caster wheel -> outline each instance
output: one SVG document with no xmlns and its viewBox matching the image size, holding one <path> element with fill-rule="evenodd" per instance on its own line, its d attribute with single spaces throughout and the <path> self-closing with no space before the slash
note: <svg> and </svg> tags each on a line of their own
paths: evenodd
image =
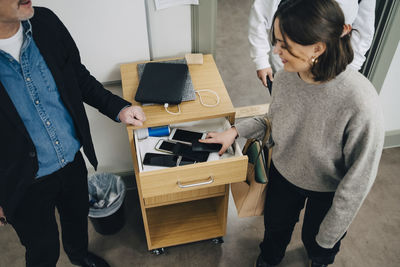
<svg viewBox="0 0 400 267">
<path fill-rule="evenodd" d="M 223 237 L 220 237 L 212 239 L 212 242 L 215 244 L 220 244 L 224 243 Z"/>
<path fill-rule="evenodd" d="M 154 255 L 158 255 L 156 256 L 160 255 L 165 254 L 165 250 L 164 248 L 160 248 L 158 249 L 154 249 L 150 252 Z"/>
</svg>

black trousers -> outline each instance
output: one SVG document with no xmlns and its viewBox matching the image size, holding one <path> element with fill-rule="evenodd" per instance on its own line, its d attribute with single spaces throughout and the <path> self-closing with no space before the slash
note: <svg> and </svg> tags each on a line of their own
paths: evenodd
<svg viewBox="0 0 400 267">
<path fill-rule="evenodd" d="M 55 207 L 58 210 L 60 217 L 62 240 L 65 251 L 72 262 L 78 262 L 86 256 L 88 249 L 88 223 L 87 219 L 89 207 L 88 200 L 87 170 L 82 155 L 79 151 L 75 157 L 74 161 L 63 168 L 50 175 L 40 178 L 30 186 L 22 201 L 17 209 L 15 218 L 10 223 L 14 228 L 22 244 L 26 249 L 26 266 L 55 267 L 58 260 L 60 250 L 59 237 L 59 233 L 55 215 Z"/>
<path fill-rule="evenodd" d="M 269 183 L 267 189 L 264 216 L 265 232 L 264 239 L 260 246 L 263 260 L 272 265 L 276 265 L 280 263 L 284 256 L 287 247 L 290 241 L 295 224 L 299 221 L 299 215 L 304 206 L 307 199 L 307 201 L 302 230 L 302 240 L 308 254 L 308 257 L 315 262 L 323 264 L 331 264 L 339 250 L 340 244 L 340 239 L 330 250 L 319 246 L 315 240 L 317 234 L 321 223 L 332 204 L 334 192 L 316 192 L 302 189 L 292 184 L 285 179 L 272 164 Z"/>
</svg>

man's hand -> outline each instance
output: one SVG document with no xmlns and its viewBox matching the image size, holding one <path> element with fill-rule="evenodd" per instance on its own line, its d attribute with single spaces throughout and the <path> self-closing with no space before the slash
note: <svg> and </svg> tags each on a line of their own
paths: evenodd
<svg viewBox="0 0 400 267">
<path fill-rule="evenodd" d="M 266 76 L 268 75 L 271 81 L 273 81 L 273 77 L 272 68 L 267 68 L 263 69 L 257 70 L 257 74 L 258 78 L 262 81 L 262 83 L 265 87 L 269 87 L 267 85 L 267 81 Z"/>
<path fill-rule="evenodd" d="M 200 139 L 199 142 L 204 143 L 217 143 L 222 144 L 222 147 L 219 152 L 218 152 L 220 156 L 234 143 L 235 139 L 238 135 L 238 133 L 235 127 L 233 127 L 223 132 L 217 133 L 219 132 L 211 132 L 207 134 L 206 139 Z"/>
<path fill-rule="evenodd" d="M 0 205 L 0 226 L 3 226 L 7 224 L 7 221 L 2 208 Z"/>
<path fill-rule="evenodd" d="M 146 120 L 145 114 L 144 113 L 141 107 L 137 106 L 130 106 L 121 110 L 119 115 L 119 119 L 122 123 L 126 124 L 130 124 L 134 126 L 142 126 L 144 121 Z"/>
</svg>

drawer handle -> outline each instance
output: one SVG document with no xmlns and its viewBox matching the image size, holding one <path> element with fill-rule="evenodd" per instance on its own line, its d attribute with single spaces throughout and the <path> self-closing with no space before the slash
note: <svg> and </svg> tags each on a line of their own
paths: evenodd
<svg viewBox="0 0 400 267">
<path fill-rule="evenodd" d="M 186 188 L 190 187 L 199 186 L 210 184 L 214 182 L 214 178 L 211 176 L 210 176 L 208 181 L 198 183 L 183 185 L 178 179 L 177 183 L 180 188 Z"/>
</svg>

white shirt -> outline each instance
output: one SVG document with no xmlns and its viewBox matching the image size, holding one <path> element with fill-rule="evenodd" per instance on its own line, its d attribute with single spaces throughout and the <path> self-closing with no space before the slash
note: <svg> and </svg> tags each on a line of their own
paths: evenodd
<svg viewBox="0 0 400 267">
<path fill-rule="evenodd" d="M 272 27 L 272 20 L 276 10 L 281 0 L 255 0 L 250 12 L 249 23 L 249 32 L 248 37 L 251 47 L 250 55 L 256 66 L 257 70 L 272 67 L 275 72 L 283 68 L 282 63 L 278 55 L 274 54 L 271 48 L 272 46 L 269 41 L 269 33 Z M 357 0 L 336 0 L 342 9 L 345 17 L 345 24 L 352 24 L 352 28 L 358 30 L 352 32 L 351 42 L 354 52 L 354 58 L 350 66 L 358 70 L 360 69 L 365 60 L 365 55 L 371 45 L 374 33 L 375 10 L 376 0 L 362 0 L 359 5 Z"/>
<path fill-rule="evenodd" d="M 20 53 L 23 41 L 23 29 L 22 24 L 20 24 L 19 29 L 16 34 L 15 34 L 9 38 L 5 39 L 0 39 L 0 49 L 9 54 L 15 59 L 19 62 L 20 57 Z"/>
</svg>

